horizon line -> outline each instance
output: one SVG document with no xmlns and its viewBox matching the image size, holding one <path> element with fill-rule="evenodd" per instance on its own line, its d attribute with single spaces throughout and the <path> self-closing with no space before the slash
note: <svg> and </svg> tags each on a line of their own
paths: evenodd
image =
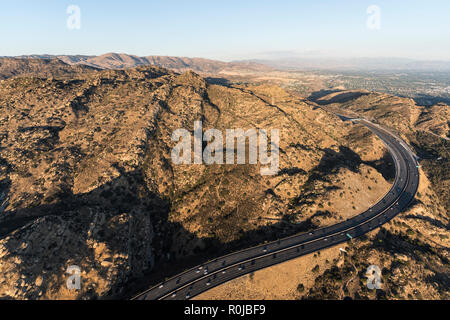
<svg viewBox="0 0 450 320">
<path fill-rule="evenodd" d="M 205 56 L 166 55 L 158 54 L 141 55 L 123 52 L 114 52 L 112 51 L 100 54 L 85 54 L 81 53 L 67 54 L 33 53 L 16 55 L 1 55 L 0 58 L 22 58 L 36 56 L 47 56 L 51 57 L 68 56 L 97 57 L 113 54 L 131 56 L 140 58 L 153 57 L 172 57 L 177 58 L 200 59 L 213 60 L 223 62 L 241 62 L 264 61 L 275 61 L 291 59 L 306 60 L 327 60 L 334 59 L 338 60 L 355 59 L 368 59 L 366 60 L 384 59 L 409 60 L 417 62 L 441 62 L 450 63 L 450 59 L 424 59 L 401 56 L 373 56 L 375 57 L 360 55 L 362 56 L 351 56 L 347 57 L 338 55 L 334 56 L 304 56 L 300 54 L 297 55 L 293 54 L 282 57 L 262 58 L 253 57 L 238 59 L 223 59 Z"/>
</svg>

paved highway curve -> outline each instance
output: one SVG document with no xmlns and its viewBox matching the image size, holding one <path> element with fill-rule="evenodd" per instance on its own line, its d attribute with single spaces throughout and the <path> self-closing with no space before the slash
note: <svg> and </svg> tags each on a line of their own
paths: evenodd
<svg viewBox="0 0 450 320">
<path fill-rule="evenodd" d="M 395 182 L 389 192 L 376 204 L 365 212 L 346 221 L 332 226 L 316 230 L 310 233 L 296 235 L 274 242 L 247 249 L 224 256 L 184 272 L 134 297 L 135 300 L 183 300 L 192 298 L 214 287 L 246 274 L 308 254 L 349 241 L 350 237 L 357 238 L 383 225 L 407 208 L 416 195 L 419 183 L 419 174 L 417 160 L 405 142 L 381 127 L 366 120 L 358 119 L 352 121 L 363 124 L 378 136 L 386 145 L 394 161 L 396 172 Z"/>
</svg>

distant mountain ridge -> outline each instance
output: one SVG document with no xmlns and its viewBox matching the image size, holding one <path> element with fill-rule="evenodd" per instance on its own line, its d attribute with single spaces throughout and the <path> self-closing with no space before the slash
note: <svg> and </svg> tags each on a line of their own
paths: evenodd
<svg viewBox="0 0 450 320">
<path fill-rule="evenodd" d="M 58 59 L 44 58 L 43 57 L 39 59 L 33 58 L 26 59 L 14 58 L 0 58 L 0 80 L 16 77 L 31 77 L 54 78 L 77 78 L 89 73 L 98 71 L 101 69 L 86 65 L 70 65 Z"/>
<path fill-rule="evenodd" d="M 439 71 L 450 72 L 450 61 L 429 61 L 400 58 L 343 58 L 309 57 L 296 57 L 291 57 L 242 60 L 234 61 L 239 63 L 246 62 L 251 62 L 266 65 L 280 70 L 303 71 L 317 70 L 338 71 Z"/>
<path fill-rule="evenodd" d="M 304 71 L 318 70 L 331 71 L 435 71 L 450 72 L 450 61 L 426 61 L 403 58 L 342 58 L 322 57 L 292 56 L 257 59 L 239 60 L 228 62 L 203 58 L 197 58 L 166 56 L 139 56 L 122 53 L 108 53 L 99 56 L 91 55 L 26 55 L 6 58 L 33 59 L 58 59 L 69 65 L 84 65 L 100 69 L 127 69 L 142 66 L 151 65 L 166 68 L 178 72 L 192 71 L 205 74 L 230 74 L 250 72 L 267 72 L 277 70 Z"/>
<path fill-rule="evenodd" d="M 241 71 L 257 72 L 272 71 L 272 67 L 253 62 L 234 62 L 230 63 L 221 61 L 201 58 L 173 57 L 169 56 L 150 56 L 142 57 L 121 53 L 108 53 L 100 56 L 76 55 L 29 55 L 14 57 L 24 59 L 58 59 L 69 65 L 85 65 L 96 68 L 103 69 L 126 69 L 140 66 L 151 65 L 165 68 L 173 70 L 177 72 L 184 72 L 189 70 L 200 73 L 205 73 L 214 74 Z"/>
</svg>

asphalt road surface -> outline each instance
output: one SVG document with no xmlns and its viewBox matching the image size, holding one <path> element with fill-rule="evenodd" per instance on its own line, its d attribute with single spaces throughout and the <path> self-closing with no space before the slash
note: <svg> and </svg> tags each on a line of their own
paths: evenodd
<svg viewBox="0 0 450 320">
<path fill-rule="evenodd" d="M 416 195 L 419 183 L 419 172 L 416 158 L 404 141 L 377 125 L 362 119 L 352 120 L 365 125 L 383 141 L 389 150 L 395 164 L 396 172 L 395 182 L 387 195 L 381 200 L 365 212 L 353 218 L 338 224 L 308 233 L 293 236 L 270 243 L 247 249 L 224 256 L 184 272 L 168 280 L 153 287 L 133 298 L 137 300 L 185 300 L 196 296 L 214 287 L 246 274 L 308 254 L 349 241 L 350 239 L 359 237 L 383 225 L 407 208 Z"/>
</svg>

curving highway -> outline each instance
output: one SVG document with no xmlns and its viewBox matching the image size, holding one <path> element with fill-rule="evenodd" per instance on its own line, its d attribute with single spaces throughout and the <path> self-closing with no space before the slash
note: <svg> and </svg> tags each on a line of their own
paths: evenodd
<svg viewBox="0 0 450 320">
<path fill-rule="evenodd" d="M 293 236 L 274 242 L 247 249 L 224 256 L 184 272 L 132 298 L 138 300 L 184 300 L 189 299 L 223 283 L 252 272 L 340 244 L 361 236 L 383 225 L 407 208 L 416 195 L 419 183 L 419 177 L 418 164 L 415 156 L 406 144 L 401 139 L 377 125 L 366 120 L 360 119 L 351 120 L 363 124 L 378 136 L 386 145 L 395 163 L 396 173 L 395 181 L 390 191 L 376 204 L 365 212 L 353 218 L 338 224 L 308 233 Z"/>
</svg>

